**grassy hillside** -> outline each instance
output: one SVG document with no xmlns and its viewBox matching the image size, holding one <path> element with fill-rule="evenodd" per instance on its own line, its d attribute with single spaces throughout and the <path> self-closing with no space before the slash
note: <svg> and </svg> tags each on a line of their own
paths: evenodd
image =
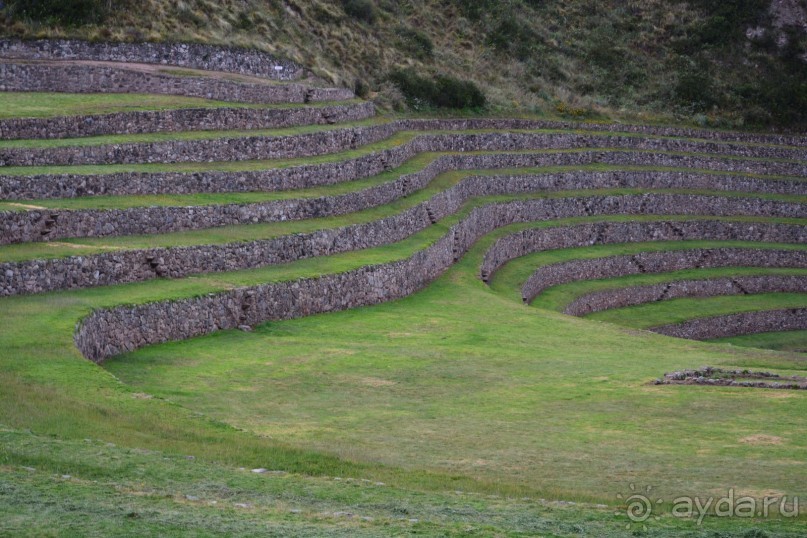
<svg viewBox="0 0 807 538">
<path fill-rule="evenodd" d="M 401 3 L 384 0 L 185 0 L 173 3 L 163 0 L 34 0 L 11 0 L 0 18 L 0 34 L 23 36 L 74 36 L 108 40 L 185 40 L 235 44 L 261 48 L 300 62 L 331 82 L 356 88 L 360 94 L 374 96 L 382 106 L 423 108 L 423 102 L 403 96 L 390 77 L 404 69 L 410 78 L 448 75 L 471 80 L 484 91 L 490 111 L 524 111 L 579 117 L 600 115 L 691 121 L 704 124 L 794 127 L 807 124 L 806 2 L 743 0 L 738 2 L 653 0 L 638 2 L 587 0 L 409 0 Z"/>
</svg>

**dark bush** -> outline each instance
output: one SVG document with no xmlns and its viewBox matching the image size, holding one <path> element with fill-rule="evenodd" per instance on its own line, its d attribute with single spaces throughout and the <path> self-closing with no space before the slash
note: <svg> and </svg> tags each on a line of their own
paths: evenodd
<svg viewBox="0 0 807 538">
<path fill-rule="evenodd" d="M 371 0 L 343 0 L 343 8 L 347 15 L 351 16 L 353 18 L 369 23 L 373 23 L 377 16 L 376 9 Z"/>
<path fill-rule="evenodd" d="M 420 76 L 412 69 L 394 71 L 388 78 L 400 89 L 411 105 L 442 108 L 465 109 L 478 109 L 484 107 L 486 103 L 486 97 L 473 82 L 460 80 L 449 76 L 441 75 L 433 79 Z"/>
<path fill-rule="evenodd" d="M 19 19 L 30 19 L 37 22 L 71 25 L 79 25 L 99 22 L 103 19 L 106 12 L 107 2 L 103 0 L 12 0 L 9 5 L 13 17 Z"/>
<path fill-rule="evenodd" d="M 740 88 L 739 93 L 746 105 L 745 118 L 748 123 L 753 125 L 776 126 L 784 126 L 804 128 L 807 124 L 807 75 L 798 73 L 796 74 L 782 74 L 776 77 L 766 78 L 761 78 L 753 84 Z"/>
<path fill-rule="evenodd" d="M 364 80 L 360 78 L 357 78 L 354 83 L 354 93 L 359 97 L 365 99 L 369 96 L 370 92 L 370 87 L 368 83 Z"/>
<path fill-rule="evenodd" d="M 679 74 L 678 81 L 674 88 L 674 96 L 679 105 L 688 109 L 694 112 L 703 112 L 710 108 L 716 104 L 715 92 L 712 81 L 707 71 L 693 70 L 688 70 Z"/>
<path fill-rule="evenodd" d="M 436 94 L 433 102 L 439 107 L 459 109 L 478 109 L 484 107 L 486 103 L 486 97 L 479 88 L 471 81 L 460 80 L 452 77 L 444 76 L 438 76 L 436 79 Z"/>
</svg>

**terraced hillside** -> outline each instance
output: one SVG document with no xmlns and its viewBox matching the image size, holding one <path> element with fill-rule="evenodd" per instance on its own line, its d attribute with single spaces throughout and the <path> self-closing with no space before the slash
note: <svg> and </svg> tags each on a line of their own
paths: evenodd
<svg viewBox="0 0 807 538">
<path fill-rule="evenodd" d="M 766 532 L 779 537 L 804 535 L 804 517 L 679 519 L 670 514 L 672 498 L 733 493 L 758 499 L 807 497 L 807 393 L 797 389 L 807 365 L 807 136 L 704 131 L 672 127 L 495 119 L 384 118 L 346 90 L 325 87 L 299 67 L 262 54 L 195 46 L 82 44 L 75 42 L 0 42 L 0 388 L 0 532 L 12 535 L 266 535 L 376 535 L 380 534 L 618 536 L 638 530 L 625 515 L 624 500 L 638 484 L 666 501 L 644 525 L 660 536 Z M 692 384 L 664 373 L 707 366 Z"/>
</svg>

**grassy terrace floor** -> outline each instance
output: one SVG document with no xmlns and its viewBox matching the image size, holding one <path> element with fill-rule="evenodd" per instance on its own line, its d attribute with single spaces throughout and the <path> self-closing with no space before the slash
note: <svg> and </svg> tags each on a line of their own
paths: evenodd
<svg viewBox="0 0 807 538">
<path fill-rule="evenodd" d="M 66 116 L 80 116 L 142 111 L 171 110 L 193 108 L 239 108 L 262 109 L 289 109 L 304 106 L 293 104 L 275 104 L 269 105 L 228 102 L 181 96 L 148 94 L 74 94 L 42 92 L 38 93 L 14 92 L 0 92 L 0 119 L 23 118 L 48 118 Z M 304 105 L 308 107 L 322 107 L 335 104 L 356 103 L 360 100 L 335 102 L 317 102 Z"/>
<path fill-rule="evenodd" d="M 761 294 L 698 298 L 681 298 L 660 302 L 615 309 L 594 313 L 585 317 L 590 319 L 643 329 L 673 323 L 678 323 L 691 319 L 736 313 L 787 308 L 807 307 L 807 293 L 765 293 Z"/>
<path fill-rule="evenodd" d="M 807 353 L 807 331 L 786 331 L 780 332 L 763 333 L 711 340 L 715 343 L 722 343 L 731 344 L 742 347 L 749 347 L 769 349 L 780 351 Z"/>
</svg>

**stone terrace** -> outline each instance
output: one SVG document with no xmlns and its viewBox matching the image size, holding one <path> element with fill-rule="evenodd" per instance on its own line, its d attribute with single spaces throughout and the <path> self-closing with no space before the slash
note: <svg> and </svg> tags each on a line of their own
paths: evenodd
<svg viewBox="0 0 807 538">
<path fill-rule="evenodd" d="M 232 106 L 0 120 L 0 295 L 19 295 L 104 286 L 160 278 L 182 279 L 200 273 L 243 270 L 354 251 L 359 261 L 353 269 L 142 304 L 113 306 L 93 311 L 76 327 L 75 343 L 87 359 L 96 361 L 152 344 L 283 319 L 364 306 L 407 296 L 425 287 L 456 263 L 480 238 L 509 226 L 520 229 L 493 242 L 479 271 L 486 283 L 506 264 L 524 263 L 537 253 L 569 250 L 571 260 L 537 267 L 520 290 L 526 303 L 553 286 L 581 281 L 700 268 L 720 268 L 720 277 L 616 288 L 576 298 L 564 311 L 572 316 L 675 298 L 776 292 L 805 293 L 807 261 L 807 136 L 737 133 L 671 127 L 494 119 L 385 120 L 345 88 L 328 88 L 293 64 L 256 51 L 183 44 L 94 44 L 71 41 L 0 41 L 0 92 L 145 93 L 196 97 L 239 103 Z M 697 338 L 768 331 L 783 324 L 794 330 L 807 328 L 804 308 L 700 319 L 651 329 L 669 335 Z M 575 249 L 649 243 L 671 246 L 670 250 L 575 260 Z M 407 241 L 416 245 L 389 262 L 361 263 L 363 251 Z M 733 277 L 733 267 L 782 270 L 777 274 Z M 682 248 L 687 241 L 697 241 L 698 248 Z"/>
</svg>

